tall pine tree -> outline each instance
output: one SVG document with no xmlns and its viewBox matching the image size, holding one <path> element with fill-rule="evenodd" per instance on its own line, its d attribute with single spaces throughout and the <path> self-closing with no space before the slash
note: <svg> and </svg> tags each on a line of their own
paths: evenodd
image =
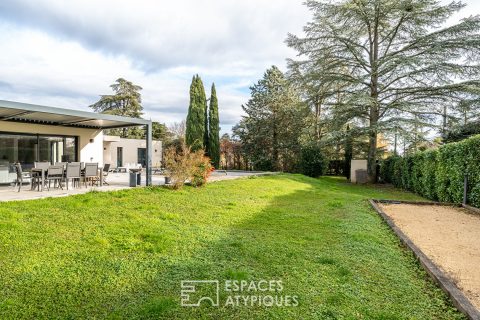
<svg viewBox="0 0 480 320">
<path fill-rule="evenodd" d="M 264 74 L 263 78 L 250 88 L 251 92 L 251 99 L 242 107 L 246 115 L 242 119 L 238 125 L 233 129 L 235 135 L 240 138 L 245 158 L 253 165 L 255 170 L 284 171 L 293 171 L 298 160 L 298 155 L 300 151 L 300 136 L 305 125 L 305 119 L 308 113 L 306 105 L 301 102 L 299 93 L 290 83 L 276 66 L 272 66 Z"/>
<path fill-rule="evenodd" d="M 220 164 L 220 143 L 219 132 L 220 130 L 219 123 L 218 102 L 216 94 L 215 84 L 212 84 L 211 93 L 210 104 L 208 112 L 208 135 L 207 154 L 211 159 L 212 163 L 215 168 L 219 168 Z"/>
<path fill-rule="evenodd" d="M 141 104 L 142 101 L 140 92 L 143 88 L 129 81 L 119 77 L 111 87 L 115 94 L 111 95 L 102 95 L 100 100 L 90 106 L 95 112 L 135 118 L 141 118 L 143 114 L 143 108 Z M 113 135 L 117 135 L 123 138 L 142 138 L 144 132 L 139 128 L 135 127 L 133 128 L 111 129 L 107 131 L 108 134 Z"/>
<path fill-rule="evenodd" d="M 206 98 L 203 82 L 197 74 L 192 80 L 192 83 L 190 87 L 190 101 L 186 124 L 186 142 L 191 148 L 194 151 L 204 148 L 205 122 Z"/>
<path fill-rule="evenodd" d="M 306 4 L 313 13 L 313 21 L 306 25 L 303 37 L 289 36 L 287 43 L 299 53 L 299 63 L 308 67 L 306 75 L 315 75 L 316 83 L 330 84 L 323 103 L 335 107 L 335 113 L 342 116 L 346 121 L 364 123 L 363 133 L 368 135 L 369 142 L 368 155 L 368 174 L 370 182 L 375 182 L 377 174 L 377 144 L 379 133 L 383 134 L 394 124 L 402 125 L 425 116 L 437 116 L 441 114 L 445 105 L 456 105 L 467 99 L 469 103 L 475 103 L 480 95 L 480 16 L 470 16 L 455 24 L 446 24 L 449 18 L 465 6 L 460 1 L 454 1 L 447 4 L 433 0 L 372 0 L 350 1 L 307 0 Z M 342 102 L 335 101 L 335 93 L 342 95 Z"/>
</svg>

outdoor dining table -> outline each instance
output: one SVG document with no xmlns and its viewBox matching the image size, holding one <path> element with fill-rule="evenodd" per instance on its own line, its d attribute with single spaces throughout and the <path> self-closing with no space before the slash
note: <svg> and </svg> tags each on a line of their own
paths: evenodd
<svg viewBox="0 0 480 320">
<path fill-rule="evenodd" d="M 48 170 L 49 169 L 39 168 L 32 168 L 31 171 L 32 173 L 36 172 L 41 174 L 41 183 L 39 189 L 40 192 L 43 192 L 43 189 L 45 181 L 45 175 Z M 98 175 L 100 183 L 100 186 L 103 186 L 103 167 L 98 166 Z"/>
<path fill-rule="evenodd" d="M 42 191 L 43 193 L 43 189 L 45 177 L 45 173 L 47 170 L 48 169 L 40 168 L 32 168 L 31 171 L 31 173 L 35 173 L 33 172 L 40 173 L 41 175 L 41 183 L 39 187 L 39 191 Z M 33 184 L 33 181 L 32 182 Z"/>
</svg>

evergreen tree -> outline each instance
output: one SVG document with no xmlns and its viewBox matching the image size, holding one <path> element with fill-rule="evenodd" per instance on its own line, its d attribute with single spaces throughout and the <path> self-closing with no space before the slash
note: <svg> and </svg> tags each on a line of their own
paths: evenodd
<svg viewBox="0 0 480 320">
<path fill-rule="evenodd" d="M 192 151 L 195 151 L 204 148 L 205 122 L 206 97 L 203 83 L 199 76 L 197 75 L 193 77 L 190 89 L 190 101 L 186 124 L 186 137 L 185 137 L 187 145 L 190 146 Z"/>
<path fill-rule="evenodd" d="M 446 21 L 465 5 L 456 1 L 445 5 L 435 0 L 351 0 L 329 1 L 307 0 L 306 4 L 313 13 L 314 20 L 304 28 L 306 36 L 302 38 L 290 35 L 287 44 L 298 51 L 302 61 L 307 61 L 311 71 L 305 74 L 315 75 L 317 83 L 331 84 L 331 91 L 338 90 L 343 97 L 341 102 L 332 102 L 333 92 L 324 94 L 328 99 L 323 103 L 332 105 L 347 121 L 365 122 L 364 133 L 368 135 L 369 142 L 368 159 L 368 175 L 371 182 L 376 182 L 377 139 L 379 133 L 383 133 L 398 121 L 419 119 L 424 115 L 440 116 L 446 103 L 453 106 L 466 98 L 476 102 L 480 93 L 480 66 L 478 62 L 480 54 L 480 16 L 471 16 L 454 25 L 445 26 Z"/>
<path fill-rule="evenodd" d="M 111 95 L 102 95 L 100 100 L 89 106 L 96 112 L 121 116 L 137 118 L 141 118 L 143 114 L 143 108 L 141 104 L 142 101 L 140 92 L 143 88 L 133 83 L 122 78 L 118 78 L 115 83 L 110 86 L 115 94 Z M 107 131 L 108 134 L 117 135 L 121 136 L 123 138 L 138 138 L 143 136 L 143 130 L 136 127 L 131 128 L 113 129 Z"/>
<path fill-rule="evenodd" d="M 206 105 L 204 113 L 204 129 L 205 127 L 203 141 L 205 153 L 206 156 L 210 157 L 209 151 L 210 151 L 209 131 L 209 120 L 210 122 L 209 115 L 209 109 L 208 105 Z"/>
<path fill-rule="evenodd" d="M 212 163 L 215 168 L 220 168 L 220 142 L 219 133 L 220 129 L 219 125 L 219 121 L 218 102 L 216 94 L 215 84 L 212 84 L 211 93 L 210 103 L 208 115 L 208 135 L 207 154 L 211 159 Z"/>
<path fill-rule="evenodd" d="M 299 137 L 305 125 L 305 120 L 308 114 L 308 109 L 305 104 L 301 103 L 299 94 L 290 84 L 280 70 L 276 66 L 272 66 L 256 84 L 250 88 L 251 92 L 251 99 L 242 107 L 246 115 L 234 129 L 234 134 L 240 138 L 245 158 L 250 161 L 256 170 L 295 171 L 300 150 Z"/>
<path fill-rule="evenodd" d="M 152 138 L 155 140 L 161 140 L 163 145 L 168 145 L 173 139 L 173 133 L 170 132 L 167 127 L 164 123 L 154 122 L 152 122 Z"/>
</svg>

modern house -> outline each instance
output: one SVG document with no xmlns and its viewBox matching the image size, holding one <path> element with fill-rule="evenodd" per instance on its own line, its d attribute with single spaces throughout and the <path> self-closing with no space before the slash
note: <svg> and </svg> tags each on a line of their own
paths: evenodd
<svg viewBox="0 0 480 320">
<path fill-rule="evenodd" d="M 63 162 L 96 162 L 102 165 L 106 163 L 104 157 L 104 137 L 103 130 L 108 129 L 138 126 L 146 127 L 146 138 L 143 145 L 142 160 L 145 166 L 147 186 L 151 184 L 153 146 L 152 141 L 152 124 L 151 120 L 124 117 L 67 109 L 0 100 L 0 179 L 4 176 L 12 163 L 20 162 L 25 171 L 32 167 L 36 161 Z"/>
<path fill-rule="evenodd" d="M 147 161 L 146 152 L 146 141 L 141 139 L 128 139 L 115 136 L 103 135 L 103 162 L 111 164 L 111 168 L 125 168 L 129 167 L 133 164 L 139 164 L 146 168 Z M 162 157 L 162 142 L 158 140 L 152 140 L 152 167 L 156 168 L 161 167 Z"/>
</svg>

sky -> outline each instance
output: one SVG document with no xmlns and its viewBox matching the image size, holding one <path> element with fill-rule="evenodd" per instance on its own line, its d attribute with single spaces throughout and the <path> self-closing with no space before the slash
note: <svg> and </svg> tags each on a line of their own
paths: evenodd
<svg viewBox="0 0 480 320">
<path fill-rule="evenodd" d="M 302 28 L 312 17 L 300 0 L 181 0 L 169 1 L 139 0 L 134 1 L 118 0 L 1 0 L 0 8 L 0 99 L 88 111 L 88 106 L 96 102 L 101 94 L 111 94 L 110 84 L 121 77 L 143 87 L 142 94 L 145 117 L 168 125 L 186 118 L 188 107 L 190 82 L 194 73 L 201 76 L 209 97 L 211 84 L 215 82 L 217 92 L 222 133 L 228 132 L 242 117 L 241 105 L 248 101 L 249 87 L 261 78 L 265 70 L 273 64 L 285 70 L 286 58 L 295 58 L 295 52 L 287 47 L 284 42 L 288 33 L 301 34 Z M 473 14 L 480 14 L 480 0 L 468 0 L 466 8 L 451 21 Z"/>
</svg>

